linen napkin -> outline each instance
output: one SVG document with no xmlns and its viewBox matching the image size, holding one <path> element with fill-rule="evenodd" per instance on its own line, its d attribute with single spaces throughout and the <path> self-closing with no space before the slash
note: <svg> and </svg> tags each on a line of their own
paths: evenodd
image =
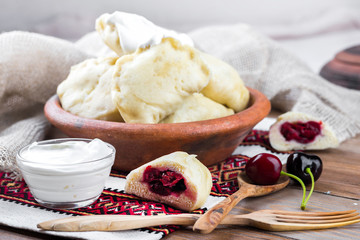
<svg viewBox="0 0 360 240">
<path fill-rule="evenodd" d="M 332 126 L 340 142 L 350 138 L 360 133 L 360 92 L 333 85 L 310 70 L 305 63 L 284 49 L 280 45 L 254 30 L 250 26 L 242 24 L 223 26 L 210 26 L 193 31 L 189 34 L 195 42 L 198 48 L 222 59 L 235 67 L 247 86 L 260 90 L 271 100 L 272 107 L 284 111 L 300 111 L 320 118 Z M 0 35 L 0 100 L 0 171 L 11 171 L 17 173 L 15 158 L 17 150 L 28 143 L 44 139 L 50 126 L 43 115 L 42 108 L 47 99 L 56 92 L 56 86 L 66 78 L 71 66 L 91 56 L 104 54 L 107 50 L 95 33 L 88 34 L 81 39 L 77 43 L 73 43 L 47 36 L 25 32 L 8 32 Z"/>
<path fill-rule="evenodd" d="M 71 66 L 85 59 L 91 57 L 76 47 L 73 43 L 52 37 L 28 32 L 19 32 L 9 32 L 0 34 L 0 139 L 0 171 L 8 171 L 18 173 L 15 161 L 17 151 L 22 147 L 35 141 L 44 139 L 50 126 L 43 113 L 43 108 L 45 101 L 56 92 L 57 85 L 68 76 Z"/>
</svg>

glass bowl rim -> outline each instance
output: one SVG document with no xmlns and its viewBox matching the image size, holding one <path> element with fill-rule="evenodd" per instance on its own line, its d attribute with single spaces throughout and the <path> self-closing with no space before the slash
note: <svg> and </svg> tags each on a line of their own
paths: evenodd
<svg viewBox="0 0 360 240">
<path fill-rule="evenodd" d="M 109 143 L 104 141 L 100 139 L 102 141 L 111 149 L 111 153 L 103 157 L 95 159 L 91 159 L 87 161 L 83 162 L 71 163 L 62 164 L 42 163 L 37 162 L 28 160 L 21 155 L 22 152 L 31 146 L 34 142 L 26 145 L 18 150 L 16 156 L 16 161 L 18 161 L 28 163 L 33 163 L 51 166 L 60 166 L 58 167 L 74 166 L 78 165 L 87 164 L 100 161 L 106 159 L 111 158 L 109 157 L 114 156 L 115 159 L 116 150 L 114 146 Z M 57 142 L 78 141 L 84 141 L 88 143 L 95 139 L 99 139 L 97 138 L 92 139 L 88 138 L 55 138 L 57 139 L 52 139 L 37 141 L 37 143 L 42 144 L 51 144 Z"/>
</svg>

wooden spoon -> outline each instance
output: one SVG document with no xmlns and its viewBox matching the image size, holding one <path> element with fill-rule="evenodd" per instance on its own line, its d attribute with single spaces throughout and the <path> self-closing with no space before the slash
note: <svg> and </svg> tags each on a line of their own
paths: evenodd
<svg viewBox="0 0 360 240">
<path fill-rule="evenodd" d="M 286 176 L 281 175 L 281 176 L 277 183 L 273 185 L 257 185 L 251 184 L 249 178 L 246 176 L 245 172 L 241 172 L 237 178 L 239 186 L 239 190 L 210 209 L 197 220 L 194 225 L 193 228 L 194 231 L 202 233 L 209 233 L 215 229 L 224 218 L 230 211 L 233 207 L 243 199 L 247 197 L 254 197 L 266 195 L 280 190 L 286 187 L 289 183 L 290 179 Z"/>
</svg>

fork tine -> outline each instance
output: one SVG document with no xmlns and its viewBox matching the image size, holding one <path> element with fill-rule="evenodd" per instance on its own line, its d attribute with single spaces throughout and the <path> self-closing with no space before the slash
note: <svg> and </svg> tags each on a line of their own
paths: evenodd
<svg viewBox="0 0 360 240">
<path fill-rule="evenodd" d="M 359 213 L 355 210 L 344 211 L 330 212 L 294 212 L 278 210 L 261 210 L 261 211 L 250 213 L 254 216 L 249 217 L 251 226 L 259 228 L 264 230 L 277 231 L 285 231 L 308 230 L 324 229 L 345 226 L 356 223 L 360 223 L 360 218 Z"/>
<path fill-rule="evenodd" d="M 286 219 L 276 218 L 276 221 L 280 222 L 289 223 L 309 224 L 321 224 L 336 223 L 340 223 L 349 221 L 358 220 L 360 221 L 360 216 L 353 216 L 351 217 L 342 218 L 332 219 L 322 219 L 324 220 L 319 219 L 319 220 L 310 219 L 304 220 L 306 219 Z"/>
<path fill-rule="evenodd" d="M 312 215 L 286 215 L 276 214 L 277 218 L 286 219 L 291 219 L 314 220 L 320 220 L 335 219 L 339 219 L 351 217 L 357 216 L 360 214 L 356 212 L 352 212 L 354 213 L 350 213 L 339 215 L 326 215 L 322 216 Z"/>
<path fill-rule="evenodd" d="M 304 230 L 312 230 L 325 229 L 339 227 L 345 226 L 360 222 L 360 219 L 356 220 L 354 220 L 336 223 L 318 224 L 306 224 L 286 223 L 282 223 L 276 224 L 273 226 L 269 225 L 265 227 L 263 226 L 258 226 L 261 228 L 265 230 L 278 231 L 285 231 Z"/>
<path fill-rule="evenodd" d="M 288 215 L 295 216 L 293 215 L 310 216 L 330 216 L 348 214 L 356 212 L 357 210 L 338 211 L 334 212 L 298 212 L 292 211 L 274 210 L 268 210 L 271 212 L 275 214 Z"/>
</svg>

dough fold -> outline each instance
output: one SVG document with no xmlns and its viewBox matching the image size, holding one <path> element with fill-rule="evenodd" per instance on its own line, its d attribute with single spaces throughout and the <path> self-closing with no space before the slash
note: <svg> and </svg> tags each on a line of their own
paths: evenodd
<svg viewBox="0 0 360 240">
<path fill-rule="evenodd" d="M 166 38 L 158 45 L 145 49 L 139 49 L 133 54 L 125 55 L 117 61 L 113 77 L 112 92 L 112 99 L 126 123 L 158 123 L 167 116 L 171 114 L 181 105 L 185 98 L 194 93 L 199 92 L 208 84 L 210 76 L 209 70 L 202 60 L 199 53 L 196 49 L 182 45 L 177 41 L 170 38 Z"/>
<path fill-rule="evenodd" d="M 111 85 L 113 72 L 115 68 L 115 64 L 118 58 L 116 57 L 102 57 L 95 59 L 88 59 L 72 67 L 68 76 L 65 80 L 58 85 L 57 90 L 57 94 L 60 100 L 63 109 L 71 113 L 81 117 L 101 120 L 116 121 L 123 121 L 122 117 L 114 104 L 113 104 L 111 96 Z"/>
<path fill-rule="evenodd" d="M 172 114 L 167 117 L 160 122 L 165 123 L 173 123 L 186 122 L 199 121 L 218 118 L 228 116 L 234 114 L 234 111 L 204 96 L 200 93 L 194 93 L 185 99 L 181 106 Z"/>
<path fill-rule="evenodd" d="M 243 81 L 240 77 L 237 71 L 231 66 L 225 62 L 210 55 L 203 53 L 201 55 L 204 61 L 207 65 L 210 70 L 211 76 L 209 83 L 201 92 L 205 96 L 211 99 L 232 109 L 236 112 L 239 112 L 247 107 L 250 96 L 248 89 L 245 86 Z"/>
</svg>

